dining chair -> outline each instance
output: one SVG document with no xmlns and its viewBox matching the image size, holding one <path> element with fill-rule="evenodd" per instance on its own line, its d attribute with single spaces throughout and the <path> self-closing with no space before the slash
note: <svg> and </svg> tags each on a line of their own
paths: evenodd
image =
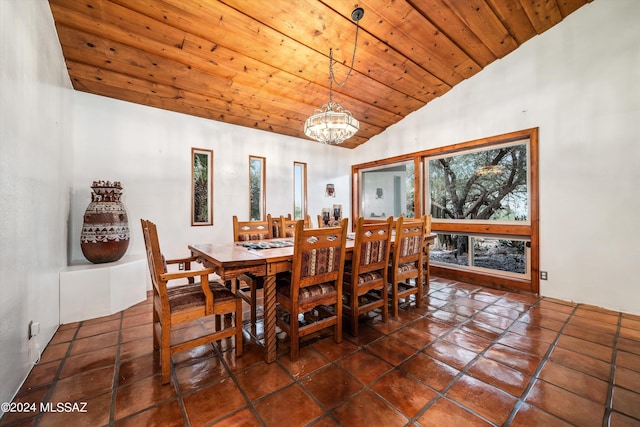
<svg viewBox="0 0 640 427">
<path fill-rule="evenodd" d="M 291 220 L 291 213 L 286 216 L 282 215 L 278 216 L 272 215 L 268 215 L 268 220 L 270 225 L 270 229 L 272 234 L 272 238 L 283 238 L 282 222 L 284 219 Z"/>
<path fill-rule="evenodd" d="M 390 217 L 385 221 L 372 224 L 365 224 L 364 217 L 359 217 L 356 223 L 353 254 L 351 262 L 346 264 L 344 273 L 343 292 L 345 296 L 343 303 L 343 310 L 348 316 L 350 320 L 350 334 L 358 337 L 359 316 L 377 308 L 382 308 L 382 322 L 386 323 L 388 316 L 388 271 L 391 242 L 392 222 L 394 217 Z"/>
<path fill-rule="evenodd" d="M 342 219 L 337 220 L 333 217 L 330 217 L 330 218 L 326 224 L 325 222 L 322 215 L 318 215 L 317 218 L 318 222 L 318 226 L 319 228 L 330 227 L 334 227 L 339 226 Z"/>
<path fill-rule="evenodd" d="M 425 233 L 425 217 L 418 219 L 406 219 L 401 215 L 397 220 L 395 226 L 395 238 L 389 274 L 391 307 L 393 317 L 397 317 L 400 299 L 407 298 L 415 294 L 415 303 L 418 308 L 421 304 L 423 296 L 423 252 Z"/>
<path fill-rule="evenodd" d="M 280 238 L 290 238 L 294 237 L 298 220 L 287 219 L 282 216 L 280 220 L 281 228 L 281 233 Z M 308 228 L 305 220 L 304 222 L 304 228 Z"/>
<path fill-rule="evenodd" d="M 300 339 L 330 326 L 334 326 L 334 341 L 338 343 L 342 341 L 342 295 L 343 273 L 345 258 L 345 246 L 347 230 L 347 220 L 343 219 L 339 227 L 330 227 L 310 229 L 304 229 L 304 220 L 299 220 L 296 225 L 291 273 L 277 278 L 276 298 L 280 312 L 277 318 L 277 325 L 288 335 L 290 342 L 290 359 L 295 362 L 299 355 Z"/>
<path fill-rule="evenodd" d="M 386 222 L 388 220 L 385 218 L 363 218 L 364 225 L 365 224 L 377 224 Z"/>
<path fill-rule="evenodd" d="M 156 225 L 150 221 L 141 219 L 142 228 L 153 291 L 153 340 L 154 350 L 160 350 L 160 364 L 163 384 L 170 382 L 170 364 L 172 355 L 212 342 L 218 341 L 235 336 L 235 356 L 241 356 L 243 349 L 242 326 L 242 301 L 219 281 L 209 282 L 209 275 L 215 273 L 213 269 L 190 270 L 191 262 L 196 262 L 194 257 L 167 261 L 161 253 Z M 178 334 L 172 335 L 178 327 L 184 326 L 197 319 L 203 319 L 210 316 L 215 316 L 215 331 L 204 330 L 203 324 L 191 329 L 188 337 L 181 340 L 176 339 Z M 168 272 L 167 264 L 185 263 L 185 271 Z M 188 283 L 169 287 L 168 283 L 188 279 Z M 232 322 L 220 318 L 227 314 L 233 314 L 235 318 Z M 201 333 L 194 337 L 191 331 L 200 331 Z"/>
<path fill-rule="evenodd" d="M 240 275 L 234 280 L 231 281 L 230 287 L 235 290 L 237 295 L 241 297 L 250 307 L 250 313 L 251 325 L 254 326 L 257 321 L 257 290 L 263 288 L 263 278 L 246 273 Z M 242 242 L 254 240 L 263 240 L 273 238 L 271 220 L 269 214 L 266 221 L 239 221 L 237 216 L 233 215 L 234 238 L 234 242 Z"/>
<path fill-rule="evenodd" d="M 233 215 L 233 223 L 234 241 L 238 242 L 254 240 L 258 240 L 271 239 L 273 236 L 268 219 L 263 221 L 239 221 L 237 216 Z"/>
<path fill-rule="evenodd" d="M 290 238 L 294 236 L 295 231 L 295 227 L 298 220 L 292 219 L 291 213 L 286 216 L 274 217 L 269 218 L 272 227 L 273 238 Z M 312 228 L 311 216 L 307 215 L 304 220 L 304 228 Z"/>
<path fill-rule="evenodd" d="M 304 227 L 307 228 L 313 228 L 313 225 L 312 220 L 310 215 L 306 215 L 304 220 L 305 222 Z"/>
</svg>

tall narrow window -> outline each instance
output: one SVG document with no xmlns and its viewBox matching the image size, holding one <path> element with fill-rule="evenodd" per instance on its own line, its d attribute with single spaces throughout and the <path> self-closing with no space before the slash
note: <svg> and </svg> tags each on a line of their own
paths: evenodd
<svg viewBox="0 0 640 427">
<path fill-rule="evenodd" d="M 249 156 L 249 173 L 250 195 L 250 209 L 249 218 L 253 221 L 265 220 L 266 200 L 266 189 L 265 191 L 266 174 L 265 169 L 266 161 L 265 157 Z"/>
<path fill-rule="evenodd" d="M 307 167 L 306 163 L 294 162 L 294 219 L 305 219 L 307 214 Z"/>
</svg>

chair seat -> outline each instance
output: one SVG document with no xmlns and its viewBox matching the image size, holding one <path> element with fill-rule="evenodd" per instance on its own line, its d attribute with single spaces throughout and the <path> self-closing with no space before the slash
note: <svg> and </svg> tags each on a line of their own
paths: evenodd
<svg viewBox="0 0 640 427">
<path fill-rule="evenodd" d="M 411 262 L 409 263 L 400 264 L 397 269 L 398 274 L 405 274 L 412 271 L 417 271 L 418 269 L 415 264 L 416 263 Z"/>
<path fill-rule="evenodd" d="M 357 286 L 370 284 L 370 283 L 379 281 L 383 279 L 383 274 L 379 271 L 371 271 L 373 272 L 368 272 L 358 275 Z M 352 272 L 346 270 L 344 274 L 343 291 L 346 293 L 350 293 L 351 289 L 352 279 Z"/>
<path fill-rule="evenodd" d="M 168 287 L 167 290 L 169 298 L 169 302 L 171 311 L 178 311 L 205 306 L 205 296 L 199 283 L 183 285 L 172 287 Z M 215 282 L 210 282 L 209 286 L 213 294 L 215 303 L 227 301 L 234 301 L 235 295 L 221 283 Z"/>
<path fill-rule="evenodd" d="M 298 305 L 303 306 L 315 303 L 315 302 L 337 294 L 335 287 L 330 283 L 324 283 L 304 287 L 299 289 L 299 299 Z M 286 280 L 282 280 L 278 285 L 277 292 L 279 297 L 283 298 L 288 301 L 290 301 L 290 283 Z"/>
</svg>

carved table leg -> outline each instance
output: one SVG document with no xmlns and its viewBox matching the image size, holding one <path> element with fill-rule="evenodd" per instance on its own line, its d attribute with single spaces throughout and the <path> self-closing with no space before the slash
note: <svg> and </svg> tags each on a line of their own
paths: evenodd
<svg viewBox="0 0 640 427">
<path fill-rule="evenodd" d="M 271 274 L 265 277 L 264 288 L 264 335 L 266 351 L 266 359 L 267 363 L 275 362 L 277 351 L 276 320 L 276 285 L 275 274 Z"/>
</svg>

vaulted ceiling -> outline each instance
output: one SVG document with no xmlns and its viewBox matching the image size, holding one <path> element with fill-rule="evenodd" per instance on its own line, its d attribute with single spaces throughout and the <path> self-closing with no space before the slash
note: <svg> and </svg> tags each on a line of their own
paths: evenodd
<svg viewBox="0 0 640 427">
<path fill-rule="evenodd" d="M 304 138 L 303 128 L 305 119 L 329 100 L 329 49 L 333 48 L 335 76 L 338 81 L 344 80 L 351 64 L 356 26 L 351 16 L 355 3 L 339 0 L 49 0 L 70 78 L 76 90 L 248 127 Z M 353 72 L 344 86 L 334 85 L 334 99 L 361 122 L 357 135 L 343 143 L 343 147 L 354 148 L 480 71 L 489 64 L 513 51 L 526 41 L 559 23 L 568 15 L 592 0 L 360 0 L 356 3 L 366 12 L 361 20 Z"/>
</svg>

